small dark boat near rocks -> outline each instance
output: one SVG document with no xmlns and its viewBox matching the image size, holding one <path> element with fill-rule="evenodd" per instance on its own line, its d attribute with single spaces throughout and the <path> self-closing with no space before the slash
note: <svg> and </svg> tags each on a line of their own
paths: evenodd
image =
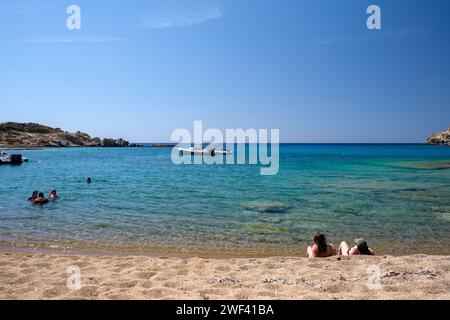
<svg viewBox="0 0 450 320">
<path fill-rule="evenodd" d="M 17 165 L 21 165 L 23 162 L 27 162 L 29 160 L 26 158 L 21 156 L 23 155 L 19 154 L 12 154 L 10 155 L 6 153 L 2 152 L 0 152 L 0 165 L 5 164 Z"/>
</svg>

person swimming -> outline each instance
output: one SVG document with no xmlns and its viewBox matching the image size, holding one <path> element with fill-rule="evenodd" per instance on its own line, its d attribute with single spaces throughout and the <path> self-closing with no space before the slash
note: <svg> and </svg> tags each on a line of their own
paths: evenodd
<svg viewBox="0 0 450 320">
<path fill-rule="evenodd" d="M 88 185 L 89 184 L 93 181 L 92 180 L 89 176 L 86 181 Z"/>
<path fill-rule="evenodd" d="M 326 237 L 323 233 L 317 233 L 314 237 L 313 242 L 314 240 L 314 244 L 312 246 L 308 246 L 307 251 L 307 257 L 309 258 L 324 257 L 329 257 L 337 254 L 336 248 L 331 244 L 327 244 Z"/>
<path fill-rule="evenodd" d="M 52 189 L 49 194 L 48 197 L 48 199 L 53 201 L 59 198 L 59 195 L 58 197 L 56 189 Z"/>
<path fill-rule="evenodd" d="M 367 241 L 363 239 L 357 239 L 355 240 L 355 244 L 356 245 L 351 248 L 349 246 L 345 241 L 342 242 L 339 247 L 339 254 L 344 256 L 351 255 L 375 255 L 374 250 L 368 247 Z"/>
<path fill-rule="evenodd" d="M 49 201 L 46 197 L 45 199 L 44 193 L 40 192 L 38 195 L 38 197 L 31 202 L 34 204 L 44 204 L 49 202 Z"/>
<path fill-rule="evenodd" d="M 32 196 L 28 198 L 28 201 L 32 201 L 36 199 L 38 197 L 39 193 L 39 191 L 33 191 Z"/>
</svg>

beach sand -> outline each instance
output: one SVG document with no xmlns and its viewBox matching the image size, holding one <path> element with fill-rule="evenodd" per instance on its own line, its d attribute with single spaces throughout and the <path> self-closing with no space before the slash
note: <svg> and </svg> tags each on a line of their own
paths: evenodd
<svg viewBox="0 0 450 320">
<path fill-rule="evenodd" d="M 80 255 L 57 253 L 23 253 L 3 251 L 0 255 L 0 299 L 450 299 L 450 256 L 430 256 L 426 255 L 365 257 L 359 256 L 309 260 L 305 258 L 289 257 L 254 258 L 225 258 L 227 259 L 134 256 L 118 255 Z M 70 265 L 80 267 L 81 275 L 81 289 L 69 289 L 67 285 L 67 269 Z M 369 288 L 368 284 L 373 270 L 380 269 L 381 279 L 379 285 Z"/>
</svg>

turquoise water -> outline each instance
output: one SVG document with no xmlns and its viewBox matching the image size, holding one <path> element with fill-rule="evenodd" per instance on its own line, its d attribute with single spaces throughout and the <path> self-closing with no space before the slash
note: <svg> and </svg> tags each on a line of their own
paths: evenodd
<svg viewBox="0 0 450 320">
<path fill-rule="evenodd" d="M 70 148 L 21 151 L 31 161 L 20 166 L 0 166 L 0 241 L 4 244 L 49 247 L 81 247 L 85 246 L 138 249 L 167 248 L 182 252 L 195 250 L 297 253 L 309 242 L 316 231 L 324 231 L 331 242 L 350 241 L 358 237 L 365 237 L 378 252 L 401 254 L 415 252 L 450 254 L 450 148 L 420 145 L 280 145 L 280 172 L 274 176 L 261 176 L 259 165 L 172 165 L 169 148 Z M 55 187 L 61 196 L 58 201 L 42 206 L 33 206 L 26 200 L 34 189 L 47 193 Z M 94 182 L 88 186 L 84 179 L 89 176 Z"/>
</svg>

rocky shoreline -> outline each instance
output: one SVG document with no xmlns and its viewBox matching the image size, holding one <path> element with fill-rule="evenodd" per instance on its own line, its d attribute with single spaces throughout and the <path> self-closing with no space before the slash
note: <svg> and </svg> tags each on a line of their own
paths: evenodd
<svg viewBox="0 0 450 320">
<path fill-rule="evenodd" d="M 30 123 L 2 122 L 0 125 L 0 147 L 11 149 L 25 148 L 27 149 L 47 147 L 126 147 L 131 146 L 129 142 L 121 138 L 117 139 L 92 137 L 89 134 L 78 131 L 73 133 L 58 128 L 54 128 L 40 124 Z"/>
<path fill-rule="evenodd" d="M 427 144 L 436 145 L 446 146 L 450 146 L 450 127 L 447 129 L 442 131 L 431 135 L 427 140 Z"/>
</svg>

